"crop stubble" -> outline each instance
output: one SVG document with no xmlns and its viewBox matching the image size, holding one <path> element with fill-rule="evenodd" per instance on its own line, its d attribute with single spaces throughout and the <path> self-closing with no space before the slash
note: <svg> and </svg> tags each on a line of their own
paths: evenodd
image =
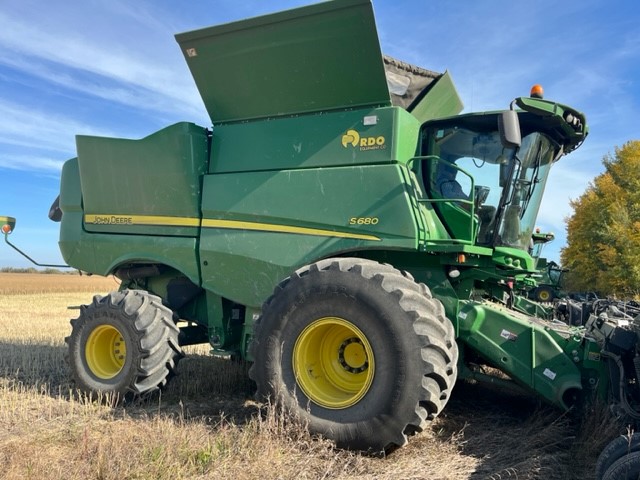
<svg viewBox="0 0 640 480">
<path fill-rule="evenodd" d="M 65 349 L 64 338 L 69 332 L 69 320 L 78 314 L 66 306 L 89 303 L 94 293 L 104 294 L 119 287 L 113 278 L 47 274 L 0 274 L 0 478 L 101 479 L 260 478 L 478 479 L 483 478 L 556 479 L 587 478 L 600 444 L 606 440 L 607 416 L 596 411 L 589 419 L 590 427 L 580 429 L 559 412 L 539 407 L 526 397 L 510 396 L 460 382 L 444 414 L 427 430 L 411 439 L 409 445 L 382 459 L 334 449 L 329 442 L 310 438 L 303 427 L 290 421 L 275 408 L 256 405 L 251 399 L 252 388 L 242 364 L 211 358 L 206 346 L 188 347 L 188 355 L 179 365 L 178 375 L 163 394 L 142 404 L 114 405 L 107 399 L 85 398 L 73 390 L 64 359 Z"/>
</svg>

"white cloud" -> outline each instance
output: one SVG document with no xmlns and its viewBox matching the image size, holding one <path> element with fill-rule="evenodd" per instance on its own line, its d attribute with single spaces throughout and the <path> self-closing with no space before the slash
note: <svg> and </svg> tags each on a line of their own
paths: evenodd
<svg viewBox="0 0 640 480">
<path fill-rule="evenodd" d="M 86 94 L 110 102 L 114 102 L 138 109 L 169 113 L 174 116 L 181 116 L 185 118 L 194 119 L 200 123 L 209 124 L 202 102 L 195 89 L 186 89 L 184 98 L 180 101 L 161 92 L 151 90 L 142 85 L 127 84 L 116 79 L 109 79 L 98 76 L 91 76 L 87 78 L 59 65 L 51 65 L 43 63 L 29 62 L 23 59 L 9 58 L 0 50 L 0 62 L 24 73 L 44 80 L 51 86 L 56 86 L 72 90 L 76 93 Z M 192 90 L 193 95 L 187 95 Z"/>
<path fill-rule="evenodd" d="M 14 170 L 20 170 L 32 172 L 35 171 L 60 171 L 65 160 L 57 160 L 46 156 L 12 155 L 2 155 L 0 158 L 0 168 L 4 168 Z"/>
<path fill-rule="evenodd" d="M 113 29 L 107 38 L 82 34 L 75 30 L 62 30 L 58 28 L 41 28 L 42 18 L 36 17 L 27 22 L 0 12 L 0 62 L 9 67 L 40 78 L 54 84 L 109 100 L 140 108 L 203 117 L 204 108 L 184 61 L 170 32 L 166 32 L 164 40 L 150 47 L 140 43 L 131 43 L 120 37 L 117 29 Z"/>
<path fill-rule="evenodd" d="M 96 129 L 72 118 L 61 115 L 57 115 L 28 106 L 15 104 L 0 100 L 0 144 L 23 147 L 27 150 L 45 150 L 62 153 L 70 156 L 74 155 L 75 147 L 75 134 L 80 133 L 90 135 L 113 136 L 113 132 Z M 24 156 L 20 158 L 26 158 L 31 156 Z"/>
</svg>

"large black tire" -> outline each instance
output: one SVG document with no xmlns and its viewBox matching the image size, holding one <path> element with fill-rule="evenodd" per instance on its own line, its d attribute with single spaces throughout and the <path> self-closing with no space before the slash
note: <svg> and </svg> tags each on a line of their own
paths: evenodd
<svg viewBox="0 0 640 480">
<path fill-rule="evenodd" d="M 640 452 L 637 451 L 632 453 L 624 455 L 617 460 L 607 469 L 602 478 L 602 480 L 638 480 L 640 477 Z"/>
<path fill-rule="evenodd" d="M 595 476 L 596 480 L 601 480 L 608 469 L 619 459 L 628 454 L 635 452 L 640 451 L 640 433 L 635 433 L 630 436 L 628 435 L 622 435 L 617 437 L 606 446 L 597 459 L 595 470 Z"/>
<path fill-rule="evenodd" d="M 116 394 L 121 398 L 128 396 L 143 396 L 164 387 L 170 377 L 174 375 L 178 360 L 183 356 L 178 340 L 179 330 L 174 321 L 172 311 L 163 305 L 160 298 L 141 290 L 125 290 L 111 293 L 105 297 L 95 296 L 91 305 L 82 305 L 79 317 L 71 321 L 72 329 L 71 335 L 65 339 L 68 345 L 68 361 L 77 387 L 84 392 L 99 392 Z"/>
<path fill-rule="evenodd" d="M 273 401 L 308 425 L 311 432 L 334 440 L 339 447 L 372 452 L 380 452 L 406 443 L 407 435 L 421 431 L 445 407 L 456 379 L 458 353 L 453 326 L 445 316 L 442 304 L 432 297 L 427 287 L 390 266 L 363 259 L 344 258 L 324 260 L 298 270 L 279 285 L 264 305 L 262 316 L 256 323 L 250 351 L 255 360 L 248 374 L 256 382 L 258 399 Z"/>
</svg>

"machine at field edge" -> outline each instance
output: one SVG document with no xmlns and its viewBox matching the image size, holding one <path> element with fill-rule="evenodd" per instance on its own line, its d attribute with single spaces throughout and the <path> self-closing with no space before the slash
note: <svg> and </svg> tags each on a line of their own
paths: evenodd
<svg viewBox="0 0 640 480">
<path fill-rule="evenodd" d="M 273 400 L 308 422 L 310 430 L 333 439 L 338 446 L 378 452 L 405 444 L 408 436 L 420 431 L 444 409 L 457 378 L 489 379 L 473 365 L 487 364 L 502 370 L 518 385 L 556 406 L 567 410 L 586 397 L 599 396 L 633 419 L 640 417 L 635 323 L 601 315 L 580 328 L 527 315 L 535 304 L 514 292 L 514 280 L 538 273 L 528 250 L 547 178 L 554 163 L 580 145 L 588 134 L 585 116 L 573 108 L 534 95 L 515 99 L 506 111 L 458 115 L 462 107 L 449 73 L 438 74 L 381 55 L 370 0 L 337 0 L 182 34 L 176 36 L 214 126 L 212 130 L 189 123 L 177 123 L 140 140 L 77 136 L 77 157 L 64 163 L 60 195 L 50 215 L 61 222 L 59 245 L 66 263 L 82 271 L 121 278 L 121 289 L 83 306 L 67 340 L 72 374 L 80 389 L 141 396 L 163 387 L 173 374 L 185 344 L 210 343 L 214 354 L 238 357 L 253 363 L 249 372 L 260 398 Z"/>
<path fill-rule="evenodd" d="M 527 296 L 537 302 L 546 303 L 551 302 L 555 299 L 564 296 L 562 292 L 562 281 L 564 274 L 568 270 L 563 268 L 555 262 L 542 257 L 542 251 L 545 245 L 555 239 L 555 235 L 552 232 L 542 233 L 537 228 L 532 235 L 533 248 L 531 254 L 536 262 L 536 267 L 539 273 L 535 279 L 537 284 L 529 289 Z"/>
</svg>

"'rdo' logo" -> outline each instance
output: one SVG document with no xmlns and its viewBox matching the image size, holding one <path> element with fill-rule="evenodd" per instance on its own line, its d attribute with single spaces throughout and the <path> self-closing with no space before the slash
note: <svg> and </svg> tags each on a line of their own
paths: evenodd
<svg viewBox="0 0 640 480">
<path fill-rule="evenodd" d="M 350 129 L 342 136 L 342 146 L 347 149 L 349 146 L 358 147 L 362 150 L 376 150 L 385 148 L 385 136 L 379 136 L 361 137 L 357 131 Z"/>
<path fill-rule="evenodd" d="M 351 146 L 357 147 L 359 144 L 360 140 L 360 136 L 358 132 L 354 130 L 348 130 L 342 137 L 342 143 L 343 147 L 347 148 L 348 145 L 353 145 Z"/>
</svg>

